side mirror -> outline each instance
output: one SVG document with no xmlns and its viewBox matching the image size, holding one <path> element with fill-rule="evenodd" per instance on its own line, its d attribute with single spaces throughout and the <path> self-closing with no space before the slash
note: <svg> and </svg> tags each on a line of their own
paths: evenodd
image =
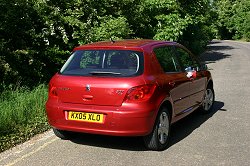
<svg viewBox="0 0 250 166">
<path fill-rule="evenodd" d="M 186 68 L 185 70 L 187 73 L 186 77 L 187 75 L 187 78 L 191 79 L 195 79 L 197 76 L 197 71 L 193 69 L 190 67 Z"/>
</svg>

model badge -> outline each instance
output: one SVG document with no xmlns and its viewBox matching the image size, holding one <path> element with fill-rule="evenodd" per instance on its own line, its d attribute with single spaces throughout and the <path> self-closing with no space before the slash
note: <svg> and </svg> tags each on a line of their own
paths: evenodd
<svg viewBox="0 0 250 166">
<path fill-rule="evenodd" d="M 90 85 L 87 84 L 86 87 L 86 91 L 90 91 Z"/>
<path fill-rule="evenodd" d="M 57 89 L 65 91 L 72 90 L 70 88 L 66 87 L 60 87 Z"/>
<path fill-rule="evenodd" d="M 116 92 L 118 95 L 122 95 L 124 92 L 124 90 L 116 90 Z"/>
</svg>

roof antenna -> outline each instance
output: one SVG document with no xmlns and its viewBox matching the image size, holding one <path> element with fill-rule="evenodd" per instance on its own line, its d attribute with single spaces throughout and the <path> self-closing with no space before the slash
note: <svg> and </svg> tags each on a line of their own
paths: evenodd
<svg viewBox="0 0 250 166">
<path fill-rule="evenodd" d="M 116 42 L 112 39 L 112 38 L 111 36 L 110 40 L 112 43 L 112 44 Z"/>
</svg>

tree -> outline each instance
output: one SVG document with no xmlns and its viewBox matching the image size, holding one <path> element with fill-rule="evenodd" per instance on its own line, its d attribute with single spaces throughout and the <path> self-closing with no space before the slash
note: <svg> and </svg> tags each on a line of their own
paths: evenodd
<svg viewBox="0 0 250 166">
<path fill-rule="evenodd" d="M 0 86 L 4 84 L 17 84 L 29 86 L 34 86 L 41 82 L 47 82 L 50 78 L 60 67 L 67 58 L 70 52 L 75 46 L 102 40 L 130 38 L 144 38 L 162 40 L 169 40 L 181 42 L 189 48 L 195 53 L 200 53 L 207 43 L 211 38 L 210 5 L 209 0 L 182 0 L 178 1 L 174 0 L 46 0 L 8 0 L 10 1 L 0 0 Z"/>
<path fill-rule="evenodd" d="M 216 11 L 218 15 L 218 20 L 217 24 L 218 32 L 218 36 L 223 39 L 239 39 L 243 38 L 247 40 L 248 41 L 250 41 L 250 1 L 248 0 L 217 0 L 216 3 Z"/>
</svg>

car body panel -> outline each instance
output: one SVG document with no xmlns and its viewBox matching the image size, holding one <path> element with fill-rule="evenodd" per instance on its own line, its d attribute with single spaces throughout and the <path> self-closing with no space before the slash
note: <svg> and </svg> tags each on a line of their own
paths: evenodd
<svg viewBox="0 0 250 166">
<path fill-rule="evenodd" d="M 56 74 L 53 82 L 53 86 L 56 86 L 59 99 L 63 103 L 83 104 L 86 105 L 102 105 L 119 106 L 121 105 L 128 90 L 133 87 L 138 85 L 142 85 L 145 83 L 143 77 L 139 76 L 132 79 L 130 77 L 118 78 L 115 77 L 111 79 L 107 77 L 90 77 L 72 76 L 62 75 Z"/>
</svg>

